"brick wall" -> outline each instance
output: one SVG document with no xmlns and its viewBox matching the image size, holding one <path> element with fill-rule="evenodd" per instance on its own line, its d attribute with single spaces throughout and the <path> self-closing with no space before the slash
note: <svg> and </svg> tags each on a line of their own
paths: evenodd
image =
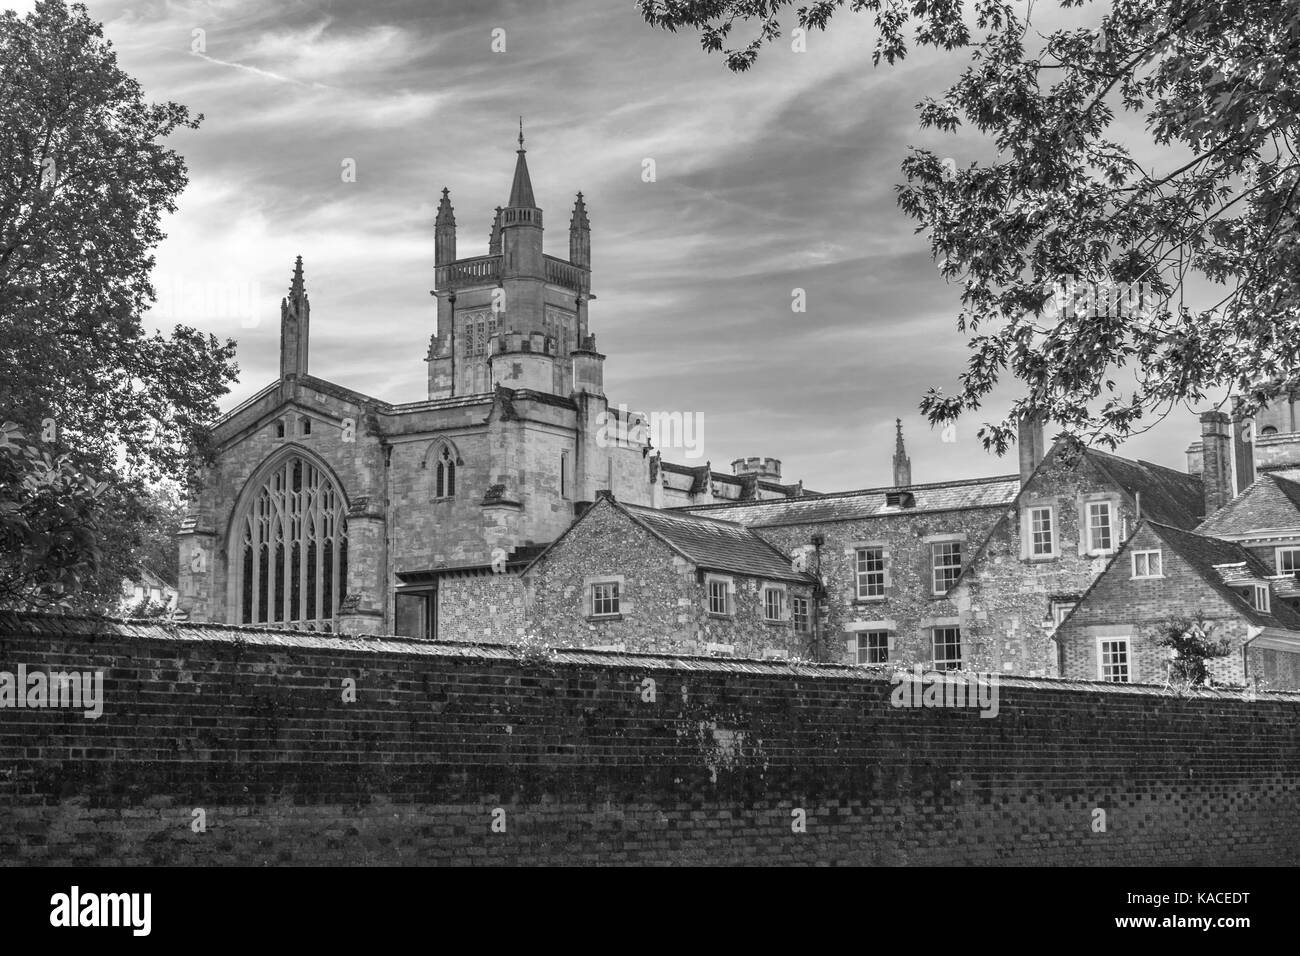
<svg viewBox="0 0 1300 956">
<path fill-rule="evenodd" d="M 1153 687 L 1112 687 L 1012 677 L 1001 682 L 998 716 L 984 720 L 975 710 L 893 708 L 888 679 L 839 665 L 692 659 L 566 651 L 549 660 L 520 661 L 508 648 L 365 639 L 192 625 L 180 627 L 11 616 L 0 619 L 0 671 L 38 663 L 56 670 L 103 669 L 106 702 L 100 720 L 49 709 L 4 710 L 0 728 L 0 860 L 10 863 L 249 864 L 442 863 L 1141 864 L 1300 864 L 1300 695 L 1263 695 L 1254 703 L 1223 691 L 1183 697 Z M 343 702 L 344 679 L 355 680 L 356 703 Z"/>
</svg>

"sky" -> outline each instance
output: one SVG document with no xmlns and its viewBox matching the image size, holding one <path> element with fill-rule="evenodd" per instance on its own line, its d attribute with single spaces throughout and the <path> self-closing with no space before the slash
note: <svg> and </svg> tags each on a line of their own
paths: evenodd
<svg viewBox="0 0 1300 956">
<path fill-rule="evenodd" d="M 917 405 L 929 385 L 954 389 L 968 351 L 955 326 L 959 289 L 941 279 L 925 237 L 895 204 L 902 160 L 913 145 L 965 160 L 988 152 L 978 138 L 920 130 L 915 105 L 954 82 L 967 54 L 915 53 L 897 66 L 871 66 L 872 30 L 866 17 L 841 13 L 799 53 L 781 40 L 746 74 L 734 75 L 690 33 L 669 34 L 645 25 L 632 0 L 338 3 L 268 0 L 90 2 L 86 5 L 150 100 L 174 100 L 205 116 L 199 129 L 172 137 L 189 166 L 189 181 L 156 255 L 159 302 L 145 324 L 167 327 L 179 321 L 238 341 L 239 381 L 222 405 L 229 409 L 278 375 L 279 308 L 295 256 L 302 254 L 311 308 L 311 373 L 393 403 L 427 398 L 425 352 L 434 329 L 433 222 L 441 187 L 451 189 L 461 257 L 485 254 L 493 209 L 508 197 L 521 114 L 534 190 L 547 221 L 546 252 L 567 259 L 567 224 L 576 191 L 583 191 L 592 226 L 592 328 L 605 361 L 606 395 L 636 411 L 698 415 L 699 457 L 668 450 L 665 458 L 727 471 L 733 458 L 758 455 L 782 459 L 784 479 L 822 492 L 890 484 L 895 418 L 902 418 L 915 483 L 1014 473 L 1017 460 L 985 453 L 975 434 L 981 420 L 961 421 L 950 443 L 925 423 Z M 1184 410 L 1123 447 L 1124 454 L 1184 469 L 1186 444 L 1200 436 L 1195 416 Z M 792 311 L 794 289 L 804 290 L 806 312 Z M 654 182 L 643 181 L 646 159 L 654 160 Z"/>
</svg>

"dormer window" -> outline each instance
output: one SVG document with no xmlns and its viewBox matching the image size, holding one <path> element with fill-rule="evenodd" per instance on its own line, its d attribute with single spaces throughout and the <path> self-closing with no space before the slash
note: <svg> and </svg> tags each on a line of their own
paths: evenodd
<svg viewBox="0 0 1300 956">
<path fill-rule="evenodd" d="M 1267 585 L 1259 584 L 1251 585 L 1247 595 L 1252 607 L 1256 610 L 1266 613 L 1270 611 L 1270 592 Z"/>
<path fill-rule="evenodd" d="M 914 494 L 909 491 L 888 491 L 886 494 L 886 507 L 909 508 L 913 508 L 915 504 Z"/>
<path fill-rule="evenodd" d="M 1275 550 L 1275 563 L 1278 574 L 1290 575 L 1300 580 L 1300 547 L 1280 547 Z"/>
</svg>

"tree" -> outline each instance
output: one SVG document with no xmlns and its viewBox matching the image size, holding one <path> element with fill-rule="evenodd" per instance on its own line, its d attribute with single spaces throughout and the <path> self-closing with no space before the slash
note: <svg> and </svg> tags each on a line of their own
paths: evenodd
<svg viewBox="0 0 1300 956">
<path fill-rule="evenodd" d="M 899 61 L 912 45 L 948 50 L 970 48 L 967 67 L 941 97 L 918 104 L 920 126 L 954 134 L 966 122 L 986 137 L 995 161 L 958 163 L 919 148 L 903 159 L 898 203 L 928 234 L 942 276 L 962 286 L 958 330 L 970 335 L 971 354 L 955 395 L 931 388 L 920 404 L 933 425 L 976 410 L 1007 372 L 1023 387 L 1003 417 L 979 429 L 985 446 L 1004 453 L 1024 416 L 1049 417 L 1073 442 L 1114 446 L 1182 406 L 1193 406 L 1232 390 L 1243 415 L 1300 386 L 1300 249 L 1297 212 L 1300 157 L 1296 154 L 1300 79 L 1300 0 L 1112 0 L 1094 6 L 1099 24 L 1037 33 L 1029 14 L 1049 6 L 986 0 L 817 0 L 792 11 L 792 0 L 638 0 L 644 19 L 667 30 L 698 29 L 705 51 L 723 52 L 737 23 L 754 27 L 753 40 L 724 54 L 729 69 L 747 71 L 763 47 L 782 35 L 781 17 L 792 12 L 800 28 L 821 31 L 840 10 L 870 14 L 878 34 L 872 63 Z M 1143 127 L 1135 145 L 1122 142 L 1117 117 Z M 1159 168 L 1144 168 L 1132 151 L 1161 154 Z M 1201 280 L 1214 290 L 1204 303 L 1192 301 Z M 1062 10 L 1084 6 L 1088 0 L 1056 0 Z"/>
<path fill-rule="evenodd" d="M 175 131 L 198 127 L 182 105 L 145 103 L 138 83 L 117 66 L 115 53 L 83 6 L 43 0 L 23 20 L 11 11 L 0 14 L 0 418 L 10 420 L 50 455 L 98 487 L 96 519 L 85 526 L 97 536 L 94 549 L 84 535 L 66 546 L 87 546 L 79 573 L 62 584 L 86 590 L 92 604 L 112 596 L 144 541 L 137 520 L 147 509 L 146 489 L 163 477 L 187 481 L 208 454 L 208 424 L 217 417 L 217 401 L 235 378 L 234 344 L 178 324 L 168 336 L 144 330 L 140 317 L 154 300 L 152 248 L 163 238 L 160 222 L 188 181 L 183 158 L 163 142 Z M 5 493 L 20 509 L 33 489 L 21 480 Z M 10 555 L 10 568 L 30 567 L 30 561 Z"/>
<path fill-rule="evenodd" d="M 176 587 L 178 583 L 178 551 L 176 538 L 186 514 L 186 509 L 174 484 L 166 483 L 147 489 L 141 497 L 144 512 L 140 522 L 142 542 L 133 556 L 134 563 L 155 573 L 168 585 Z"/>
<path fill-rule="evenodd" d="M 17 425 L 9 421 L 0 426 L 0 606 L 47 607 L 64 603 L 69 595 L 80 592 L 101 567 L 98 527 L 100 508 L 98 498 L 106 492 L 106 485 L 92 481 L 72 468 L 66 454 L 55 458 L 32 443 Z"/>
<path fill-rule="evenodd" d="M 1207 660 L 1227 656 L 1231 651 L 1230 643 L 1226 638 L 1214 641 L 1210 638 L 1215 624 L 1206 620 L 1202 611 L 1193 618 L 1175 617 L 1158 626 L 1157 646 L 1171 648 L 1175 655 L 1170 664 L 1170 682 L 1176 681 L 1191 686 L 1201 686 L 1207 683 L 1209 675 Z"/>
</svg>

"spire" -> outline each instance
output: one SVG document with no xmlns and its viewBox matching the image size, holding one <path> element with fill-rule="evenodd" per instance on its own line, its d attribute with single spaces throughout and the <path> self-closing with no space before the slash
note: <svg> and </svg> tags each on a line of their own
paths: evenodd
<svg viewBox="0 0 1300 956">
<path fill-rule="evenodd" d="M 300 254 L 296 258 L 288 294 L 281 302 L 281 332 L 280 355 L 281 379 L 307 374 L 308 362 L 309 315 L 310 308 L 303 275 L 303 261 Z"/>
<path fill-rule="evenodd" d="M 894 487 L 906 487 L 911 485 L 910 458 L 906 455 L 902 430 L 901 419 L 896 419 L 896 447 L 893 459 L 893 467 Z"/>
<path fill-rule="evenodd" d="M 303 271 L 303 264 L 302 255 L 296 257 L 290 288 L 290 298 L 295 304 L 304 300 L 306 295 Z"/>
<path fill-rule="evenodd" d="M 450 202 L 448 189 L 444 186 L 435 221 L 435 265 L 443 265 L 456 261 L 456 224 L 453 207 Z"/>
<path fill-rule="evenodd" d="M 502 255 L 501 233 L 502 206 L 497 206 L 489 239 L 489 255 Z"/>
<path fill-rule="evenodd" d="M 535 208 L 535 202 L 525 156 L 522 120 L 520 116 L 519 148 L 517 152 L 517 159 L 508 208 Z"/>
<path fill-rule="evenodd" d="M 570 252 L 569 259 L 572 264 L 584 268 L 590 268 L 590 226 L 582 193 L 578 192 L 570 224 Z"/>
</svg>

